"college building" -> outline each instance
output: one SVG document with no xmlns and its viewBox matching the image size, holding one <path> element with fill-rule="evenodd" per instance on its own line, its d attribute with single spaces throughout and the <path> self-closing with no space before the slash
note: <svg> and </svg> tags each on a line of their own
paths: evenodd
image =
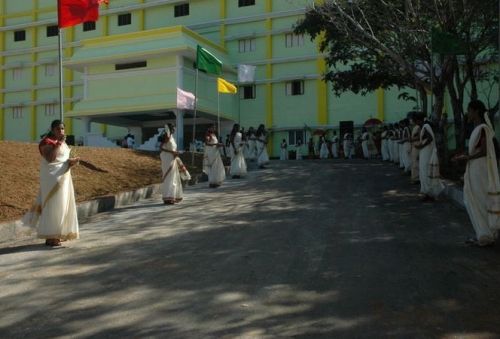
<svg viewBox="0 0 500 339">
<path fill-rule="evenodd" d="M 246 128 L 263 123 L 270 132 L 269 152 L 278 155 L 280 141 L 285 138 L 291 146 L 299 139 L 306 142 L 308 129 L 338 129 L 341 122 L 351 120 L 355 127 L 372 118 L 390 122 L 404 118 L 414 107 L 415 103 L 398 99 L 399 90 L 379 90 L 365 96 L 347 93 L 339 97 L 334 95 L 329 84 L 321 80 L 327 66 L 317 44 L 307 36 L 293 34 L 294 24 L 304 15 L 307 6 L 320 1 L 298 0 L 110 0 L 108 5 L 101 6 L 99 20 L 63 29 L 62 35 L 63 47 L 64 119 L 68 135 L 73 135 L 78 144 L 113 147 L 129 132 L 135 136 L 136 144 L 146 149 L 155 143 L 160 129 L 168 122 L 176 123 L 179 148 L 187 148 L 193 137 L 193 123 L 196 117 L 196 139 L 202 139 L 206 126 L 220 119 L 222 128 L 221 134 L 225 136 L 236 121 Z M 56 0 L 2 0 L 0 7 L 0 140 L 37 141 L 42 133 L 46 132 L 51 121 L 59 117 L 59 93 L 58 36 Z M 222 78 L 238 86 L 238 94 L 217 94 L 217 75 L 195 71 L 197 46 L 203 47 L 222 62 Z M 177 88 L 197 95 L 196 115 L 192 109 L 177 108 Z M 256 66 L 253 82 L 238 83 L 238 65 Z"/>
</svg>

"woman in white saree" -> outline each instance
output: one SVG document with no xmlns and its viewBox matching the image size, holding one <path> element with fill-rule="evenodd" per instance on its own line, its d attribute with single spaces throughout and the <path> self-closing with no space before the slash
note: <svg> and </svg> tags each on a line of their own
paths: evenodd
<svg viewBox="0 0 500 339">
<path fill-rule="evenodd" d="M 165 128 L 164 136 L 160 148 L 160 155 L 162 171 L 161 191 L 164 204 L 173 204 L 178 203 L 183 200 L 183 194 L 182 179 L 187 180 L 191 179 L 189 173 L 179 157 L 178 156 L 177 145 L 172 134 L 175 132 L 175 127 L 169 123 Z"/>
<path fill-rule="evenodd" d="M 415 113 L 412 118 L 414 124 L 415 124 L 412 130 L 410 139 L 411 143 L 411 183 L 419 183 L 419 154 L 420 150 L 416 146 L 420 139 L 421 126 L 423 122 L 423 118 L 421 113 Z"/>
<path fill-rule="evenodd" d="M 225 179 L 225 170 L 219 150 L 220 147 L 223 147 L 223 144 L 218 142 L 214 126 L 208 128 L 205 138 L 205 150 L 203 162 L 203 172 L 207 174 L 210 188 L 216 188 L 220 186 Z"/>
<path fill-rule="evenodd" d="M 64 124 L 59 120 L 54 120 L 51 124 L 51 130 L 48 135 L 43 138 L 39 144 L 39 150 L 42 157 L 40 169 L 40 192 L 32 209 L 23 219 L 23 223 L 37 229 L 38 237 L 42 239 L 46 239 L 46 245 L 51 246 L 59 246 L 61 241 L 79 239 L 79 229 L 73 184 L 71 175 L 70 168 L 79 162 L 79 158 L 70 158 L 70 149 L 65 142 Z"/>
<path fill-rule="evenodd" d="M 365 127 L 363 127 L 362 130 L 362 138 L 361 136 L 362 142 L 362 147 L 363 155 L 364 159 L 370 159 L 370 154 L 369 147 L 370 137 L 369 133 Z"/>
<path fill-rule="evenodd" d="M 470 241 L 480 246 L 492 245 L 497 238 L 500 228 L 500 183 L 497 160 L 494 143 L 494 131 L 486 111 L 484 104 L 478 100 L 474 100 L 469 103 L 468 108 L 468 117 L 469 121 L 474 123 L 475 127 L 469 140 L 468 155 L 464 155 L 454 158 L 458 160 L 462 159 L 467 161 L 466 171 L 464 178 L 464 202 L 471 221 L 476 234 L 476 239 Z"/>
<path fill-rule="evenodd" d="M 444 189 L 444 185 L 440 178 L 439 163 L 434 133 L 429 123 L 424 123 L 421 130 L 420 141 L 416 147 L 420 150 L 419 157 L 419 176 L 421 188 L 421 192 L 424 196 L 423 201 L 430 201 L 435 200 Z"/>
<path fill-rule="evenodd" d="M 260 169 L 265 167 L 263 166 L 269 163 L 269 157 L 267 151 L 267 134 L 265 130 L 265 127 L 262 123 L 258 128 L 256 132 L 257 163 Z"/>
<path fill-rule="evenodd" d="M 235 179 L 239 179 L 247 174 L 247 168 L 245 159 L 243 153 L 243 148 L 244 144 L 242 139 L 242 135 L 240 131 L 240 124 L 234 124 L 230 137 L 231 147 L 231 152 L 232 156 L 231 160 L 230 175 Z"/>
</svg>

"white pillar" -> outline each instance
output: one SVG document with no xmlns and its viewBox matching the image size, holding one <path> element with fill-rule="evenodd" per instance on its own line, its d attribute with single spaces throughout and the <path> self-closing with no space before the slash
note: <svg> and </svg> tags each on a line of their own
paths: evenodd
<svg viewBox="0 0 500 339">
<path fill-rule="evenodd" d="M 175 109 L 176 119 L 176 132 L 175 134 L 178 150 L 183 150 L 184 148 L 184 111 L 179 109 L 177 109 L 176 111 Z"/>
<path fill-rule="evenodd" d="M 83 117 L 79 118 L 81 119 L 83 126 L 83 131 L 85 135 L 91 132 L 91 118 L 89 117 Z"/>
</svg>

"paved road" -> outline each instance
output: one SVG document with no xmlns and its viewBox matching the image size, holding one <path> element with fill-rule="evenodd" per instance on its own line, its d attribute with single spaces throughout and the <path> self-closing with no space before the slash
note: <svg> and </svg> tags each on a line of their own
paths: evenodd
<svg viewBox="0 0 500 339">
<path fill-rule="evenodd" d="M 179 206 L 163 206 L 159 197 L 94 217 L 81 226 L 81 240 L 67 243 L 65 248 L 51 250 L 38 243 L 0 249 L 0 338 L 96 337 L 136 338 L 141 337 L 184 338 L 270 338 L 278 337 L 327 338 L 500 338 L 500 246 L 484 249 L 467 247 L 462 242 L 472 231 L 466 212 L 446 201 L 429 204 L 418 203 L 417 188 L 394 167 L 377 162 L 292 161 L 272 163 L 269 169 L 252 173 L 247 179 L 230 182 L 214 192 L 201 184 L 188 190 L 185 201 Z"/>
</svg>

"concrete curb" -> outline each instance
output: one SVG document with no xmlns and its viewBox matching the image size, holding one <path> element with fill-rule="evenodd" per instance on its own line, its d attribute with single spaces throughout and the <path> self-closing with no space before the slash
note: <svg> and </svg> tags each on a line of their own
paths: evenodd
<svg viewBox="0 0 500 339">
<path fill-rule="evenodd" d="M 82 223 L 89 217 L 99 213 L 112 210 L 116 208 L 131 204 L 139 200 L 149 198 L 160 191 L 160 184 L 155 184 L 131 191 L 123 192 L 112 195 L 100 197 L 89 201 L 83 202 L 77 204 L 77 213 L 79 222 Z M 21 220 L 12 221 L 0 224 L 0 243 L 3 242 L 27 238 L 31 238 L 26 236 L 20 236 L 16 234 L 16 228 L 21 225 Z"/>
</svg>

